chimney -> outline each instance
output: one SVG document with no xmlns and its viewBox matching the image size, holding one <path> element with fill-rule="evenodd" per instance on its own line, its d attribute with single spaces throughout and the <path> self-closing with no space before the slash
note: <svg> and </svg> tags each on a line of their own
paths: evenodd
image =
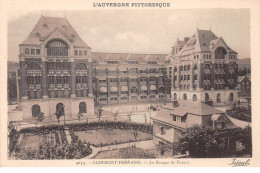
<svg viewBox="0 0 260 173">
<path fill-rule="evenodd" d="M 190 38 L 189 37 L 185 37 L 184 39 L 185 43 L 186 44 Z"/>
</svg>

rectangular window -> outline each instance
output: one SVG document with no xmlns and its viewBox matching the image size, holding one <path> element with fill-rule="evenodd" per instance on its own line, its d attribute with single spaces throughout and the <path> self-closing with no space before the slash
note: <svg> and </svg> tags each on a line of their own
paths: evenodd
<svg viewBox="0 0 260 173">
<path fill-rule="evenodd" d="M 187 75 L 187 80 L 190 80 L 190 75 Z"/>
<path fill-rule="evenodd" d="M 69 77 L 68 76 L 64 76 L 63 79 L 63 83 L 65 84 L 69 84 Z"/>
<path fill-rule="evenodd" d="M 121 78 L 121 82 L 127 82 L 127 78 Z"/>
<path fill-rule="evenodd" d="M 87 56 L 87 51 L 84 51 L 84 56 Z"/>
<path fill-rule="evenodd" d="M 101 98 L 98 100 L 103 101 L 107 101 L 107 98 Z"/>
<path fill-rule="evenodd" d="M 76 83 L 81 83 L 81 76 L 76 76 Z"/>
<path fill-rule="evenodd" d="M 83 51 L 79 50 L 79 56 L 82 56 L 82 52 Z"/>
<path fill-rule="evenodd" d="M 36 54 L 39 55 L 40 55 L 40 49 L 36 49 Z"/>
<path fill-rule="evenodd" d="M 82 83 L 87 83 L 87 76 L 82 76 Z"/>
<path fill-rule="evenodd" d="M 50 76 L 49 78 L 49 82 L 50 84 L 54 84 L 54 76 Z"/>
<path fill-rule="evenodd" d="M 155 81 L 155 77 L 150 77 L 150 81 Z"/>
<path fill-rule="evenodd" d="M 140 73 L 147 73 L 147 71 L 145 70 L 140 70 Z"/>
<path fill-rule="evenodd" d="M 197 80 L 197 74 L 194 75 L 194 80 Z"/>
<path fill-rule="evenodd" d="M 35 49 L 31 49 L 31 54 L 34 55 L 35 53 Z"/>
<path fill-rule="evenodd" d="M 41 84 L 41 77 L 39 76 L 35 76 L 35 79 L 36 83 L 34 84 L 38 85 L 36 84 Z"/>
<path fill-rule="evenodd" d="M 110 82 L 117 82 L 117 78 L 112 78 L 111 77 Z"/>
<path fill-rule="evenodd" d="M 177 120 L 176 115 L 173 115 L 173 121 L 176 121 Z"/>
<path fill-rule="evenodd" d="M 137 81 L 136 78 L 131 78 L 131 82 L 136 82 Z"/>
<path fill-rule="evenodd" d="M 78 56 L 78 50 L 74 50 L 74 55 L 77 56 Z"/>
<path fill-rule="evenodd" d="M 27 48 L 25 48 L 25 54 L 29 54 L 29 49 Z"/>
<path fill-rule="evenodd" d="M 57 76 L 56 79 L 56 83 L 58 84 L 62 84 L 62 80 L 61 76 Z"/>
</svg>

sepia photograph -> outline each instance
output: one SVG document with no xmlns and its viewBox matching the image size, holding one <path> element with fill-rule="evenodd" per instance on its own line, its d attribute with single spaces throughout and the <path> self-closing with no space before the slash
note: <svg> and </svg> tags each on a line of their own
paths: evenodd
<svg viewBox="0 0 260 173">
<path fill-rule="evenodd" d="M 92 8 L 83 10 L 26 10 L 7 13 L 7 66 L 6 70 L 7 86 L 7 121 L 0 124 L 7 124 L 5 139 L 7 139 L 6 153 L 8 161 L 29 160 L 75 160 L 75 166 L 90 164 L 106 164 L 110 161 L 112 165 L 121 164 L 114 159 L 123 159 L 122 164 L 127 164 L 127 159 L 138 159 L 133 164 L 150 164 L 151 160 L 170 159 L 169 164 L 190 164 L 189 159 L 214 158 L 230 159 L 225 166 L 249 166 L 257 146 L 253 144 L 252 126 L 251 81 L 251 17 L 250 8 L 207 8 L 175 9 L 164 6 L 156 8 L 156 4 L 144 4 L 140 7 L 123 4 L 115 4 L 112 9 L 104 10 L 105 6 L 94 2 Z"/>
</svg>

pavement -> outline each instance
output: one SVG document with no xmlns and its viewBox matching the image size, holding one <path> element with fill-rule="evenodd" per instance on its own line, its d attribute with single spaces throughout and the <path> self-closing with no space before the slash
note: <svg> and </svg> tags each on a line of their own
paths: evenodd
<svg viewBox="0 0 260 173">
<path fill-rule="evenodd" d="M 142 141 L 132 142 L 120 144 L 115 145 L 111 145 L 100 147 L 95 147 L 91 145 L 90 148 L 92 149 L 92 153 L 86 157 L 82 159 L 90 159 L 96 156 L 99 152 L 103 151 L 118 150 L 116 149 L 127 148 L 132 146 L 136 146 L 137 148 L 141 148 L 147 150 L 156 149 L 156 145 L 153 142 L 153 140 L 145 140 L 147 141 Z"/>
</svg>

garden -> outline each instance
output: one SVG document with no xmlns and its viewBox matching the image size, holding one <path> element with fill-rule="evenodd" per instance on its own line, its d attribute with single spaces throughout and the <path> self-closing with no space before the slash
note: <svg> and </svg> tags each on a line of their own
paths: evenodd
<svg viewBox="0 0 260 173">
<path fill-rule="evenodd" d="M 68 159 L 83 158 L 91 154 L 91 150 L 90 145 L 97 147 L 109 145 L 115 145 L 123 143 L 134 142 L 139 141 L 148 140 L 152 139 L 152 125 L 141 124 L 129 122 L 118 122 L 100 121 L 98 122 L 85 123 L 77 124 L 70 124 L 63 126 L 52 125 L 46 126 L 26 128 L 16 131 L 14 127 L 10 123 L 9 130 L 9 154 L 10 158 L 17 159 Z"/>
</svg>

